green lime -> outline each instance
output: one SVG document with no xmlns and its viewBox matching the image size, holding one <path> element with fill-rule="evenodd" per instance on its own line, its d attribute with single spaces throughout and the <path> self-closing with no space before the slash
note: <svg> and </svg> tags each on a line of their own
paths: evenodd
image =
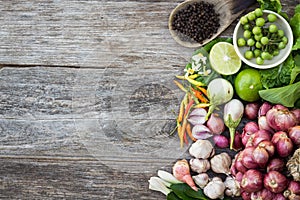
<svg viewBox="0 0 300 200">
<path fill-rule="evenodd" d="M 235 51 L 235 50 L 232 44 L 225 42 L 217 42 L 212 48 L 209 55 L 209 59 L 211 64 L 211 67 L 218 73 L 224 75 L 229 75 L 237 73 L 241 67 L 241 60 Z"/>
<path fill-rule="evenodd" d="M 260 97 L 258 93 L 258 91 L 263 89 L 263 87 L 261 81 L 261 76 L 258 70 L 250 68 L 249 69 L 245 69 L 238 73 L 238 74 L 235 79 L 234 84 L 236 94 L 244 101 L 253 102 L 260 99 Z"/>
</svg>

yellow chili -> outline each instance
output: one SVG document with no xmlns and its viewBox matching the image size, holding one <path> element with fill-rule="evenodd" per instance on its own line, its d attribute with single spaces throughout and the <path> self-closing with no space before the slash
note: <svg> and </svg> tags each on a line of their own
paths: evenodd
<svg viewBox="0 0 300 200">
<path fill-rule="evenodd" d="M 187 76 L 191 79 L 194 79 L 200 76 L 199 74 L 194 74 L 192 75 Z"/>
<path fill-rule="evenodd" d="M 186 88 L 184 88 L 184 86 L 180 83 L 178 81 L 174 80 L 174 82 L 182 91 L 187 92 L 188 92 Z"/>
<path fill-rule="evenodd" d="M 185 76 L 186 80 L 190 83 L 196 86 L 205 86 L 205 84 L 199 81 L 194 80 L 190 78 L 187 76 Z"/>
<path fill-rule="evenodd" d="M 200 103 L 196 105 L 192 108 L 205 108 L 210 106 L 210 104 L 208 103 Z"/>
</svg>

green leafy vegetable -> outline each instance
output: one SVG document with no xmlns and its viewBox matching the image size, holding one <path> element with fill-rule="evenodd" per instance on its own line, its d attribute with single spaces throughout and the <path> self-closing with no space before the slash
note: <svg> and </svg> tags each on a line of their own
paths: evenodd
<svg viewBox="0 0 300 200">
<path fill-rule="evenodd" d="M 261 9 L 266 10 L 271 10 L 276 12 L 279 13 L 281 12 L 282 6 L 280 0 L 257 0 L 260 5 Z"/>
<path fill-rule="evenodd" d="M 269 102 L 276 104 L 281 104 L 287 107 L 294 107 L 295 102 L 300 99 L 300 82 L 298 82 L 293 84 L 277 88 L 275 88 L 264 90 L 259 91 L 259 94 L 261 98 Z"/>
<path fill-rule="evenodd" d="M 196 199 L 203 200 L 209 200 L 203 193 L 201 189 L 197 190 L 199 191 L 194 191 L 192 188 L 185 183 L 181 183 L 177 184 L 172 184 L 170 187 L 177 196 L 184 200 L 198 200 Z"/>
<path fill-rule="evenodd" d="M 295 9 L 295 13 L 293 17 L 289 20 L 291 21 L 289 22 L 291 27 L 293 31 L 293 34 L 295 38 L 295 40 L 299 40 L 297 39 L 300 38 L 300 4 L 298 4 Z"/>
<path fill-rule="evenodd" d="M 179 198 L 173 191 L 171 192 L 167 195 L 167 200 L 181 200 L 183 199 Z"/>
<path fill-rule="evenodd" d="M 260 70 L 261 78 L 262 83 L 264 88 L 268 89 L 276 87 L 279 87 L 290 84 L 292 79 L 293 78 L 291 73 L 295 67 L 294 59 L 292 55 L 290 55 L 285 62 L 278 66 L 274 68 L 268 69 L 264 69 Z"/>
</svg>

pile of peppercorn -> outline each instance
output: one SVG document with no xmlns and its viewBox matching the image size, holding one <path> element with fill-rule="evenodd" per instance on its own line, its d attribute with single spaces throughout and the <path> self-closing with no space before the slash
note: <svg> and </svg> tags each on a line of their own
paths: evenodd
<svg viewBox="0 0 300 200">
<path fill-rule="evenodd" d="M 174 19 L 172 23 L 172 29 L 179 32 L 182 40 L 189 41 L 195 41 L 200 43 L 204 40 L 210 38 L 213 34 L 217 32 L 218 28 L 220 27 L 220 23 L 219 14 L 216 13 L 212 4 L 204 2 L 196 2 L 191 4 L 190 4 L 180 10 L 174 15 Z"/>
</svg>

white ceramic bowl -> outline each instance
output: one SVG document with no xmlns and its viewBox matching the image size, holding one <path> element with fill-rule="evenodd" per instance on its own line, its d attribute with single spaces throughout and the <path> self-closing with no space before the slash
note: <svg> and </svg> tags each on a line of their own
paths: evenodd
<svg viewBox="0 0 300 200">
<path fill-rule="evenodd" d="M 288 43 L 284 49 L 280 50 L 280 51 L 279 55 L 275 56 L 274 56 L 272 60 L 265 60 L 263 65 L 260 65 L 256 64 L 256 59 L 254 58 L 250 60 L 246 59 L 244 56 L 245 51 L 250 49 L 248 48 L 250 47 L 239 47 L 237 44 L 237 39 L 244 36 L 243 35 L 244 30 L 239 21 L 237 25 L 236 25 L 233 36 L 233 44 L 236 52 L 243 62 L 248 65 L 255 68 L 262 69 L 266 69 L 275 67 L 279 65 L 286 60 L 290 53 L 293 45 L 293 35 L 292 30 L 290 26 L 286 20 L 283 17 L 273 11 L 265 10 L 263 12 L 263 16 L 266 20 L 266 16 L 270 13 L 277 15 L 277 19 L 274 23 L 273 21 L 272 23 L 277 25 L 278 29 L 280 29 L 284 30 L 285 35 L 288 39 Z M 265 24 L 268 25 L 268 23 Z"/>
</svg>

